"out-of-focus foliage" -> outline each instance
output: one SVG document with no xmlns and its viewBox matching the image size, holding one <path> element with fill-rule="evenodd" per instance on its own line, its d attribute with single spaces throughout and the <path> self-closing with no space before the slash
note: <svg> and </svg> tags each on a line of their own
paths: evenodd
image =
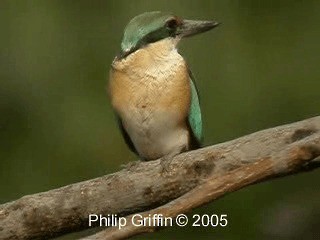
<svg viewBox="0 0 320 240">
<path fill-rule="evenodd" d="M 51 189 L 116 171 L 122 164 L 137 159 L 126 147 L 119 132 L 105 91 L 110 63 L 119 50 L 123 29 L 130 18 L 145 11 L 157 10 L 173 12 L 177 15 L 192 19 L 212 19 L 222 22 L 222 26 L 212 31 L 185 41 L 180 45 L 180 51 L 187 60 L 197 80 L 203 111 L 206 144 L 212 144 L 232 139 L 259 130 L 319 115 L 320 103 L 320 26 L 320 1 L 256 1 L 252 0 L 236 1 L 209 0 L 203 1 L 119 1 L 4 1 L 0 3 L 0 153 L 0 204 L 25 195 Z M 316 234 L 320 235 L 320 208 L 319 171 L 270 182 L 247 188 L 194 211 L 194 213 L 228 214 L 229 224 L 226 228 L 171 228 L 156 234 L 135 238 L 140 239 L 193 239 L 197 237 L 204 239 L 315 239 Z M 72 235 L 62 239 L 74 239 Z"/>
</svg>

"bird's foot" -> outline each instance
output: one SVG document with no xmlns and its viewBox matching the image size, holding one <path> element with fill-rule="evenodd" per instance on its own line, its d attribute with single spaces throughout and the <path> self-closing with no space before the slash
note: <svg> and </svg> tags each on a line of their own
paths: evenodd
<svg viewBox="0 0 320 240">
<path fill-rule="evenodd" d="M 167 155 L 163 156 L 160 160 L 161 170 L 161 174 L 169 173 L 170 167 L 171 164 L 174 157 L 184 151 L 185 147 L 186 146 L 182 146 L 182 147 L 177 149 L 177 150 L 172 152 Z"/>
<path fill-rule="evenodd" d="M 170 169 L 170 165 L 172 161 L 173 156 L 168 155 L 163 157 L 160 160 L 161 170 L 161 174 L 163 174 L 168 173 Z"/>
</svg>

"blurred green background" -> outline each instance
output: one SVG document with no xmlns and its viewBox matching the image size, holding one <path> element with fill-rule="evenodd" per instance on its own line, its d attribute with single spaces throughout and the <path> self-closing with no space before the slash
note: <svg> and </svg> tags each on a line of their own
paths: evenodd
<svg viewBox="0 0 320 240">
<path fill-rule="evenodd" d="M 124 27 L 132 17 L 143 12 L 155 10 L 169 11 L 186 18 L 216 20 L 224 24 L 212 31 L 185 41 L 180 46 L 180 51 L 187 60 L 196 78 L 201 97 L 206 145 L 227 141 L 263 129 L 308 118 L 319 114 L 320 96 L 320 26 L 320 1 L 275 1 L 237 0 L 203 1 L 180 0 L 174 1 L 48 1 L 2 1 L 0 5 L 1 47 L 0 58 L 0 204 L 25 195 L 40 192 L 114 172 L 120 169 L 120 165 L 137 159 L 126 147 L 118 129 L 105 91 L 109 67 L 114 57 L 118 53 Z M 229 225 L 224 228 L 170 228 L 152 235 L 140 236 L 135 239 L 250 239 L 320 239 L 320 211 L 319 170 L 253 186 L 231 194 L 200 209 L 196 209 L 193 213 L 228 214 Z M 60 239 L 73 239 L 78 235 L 71 235 Z"/>
</svg>

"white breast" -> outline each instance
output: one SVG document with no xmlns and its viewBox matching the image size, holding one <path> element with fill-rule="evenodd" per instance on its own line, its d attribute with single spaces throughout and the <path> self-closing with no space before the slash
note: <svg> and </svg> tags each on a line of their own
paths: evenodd
<svg viewBox="0 0 320 240">
<path fill-rule="evenodd" d="M 162 157 L 171 153 L 187 147 L 189 135 L 187 129 L 178 125 L 176 114 L 171 112 L 166 112 L 155 109 L 155 110 L 146 109 L 142 110 L 137 108 L 132 110 L 124 120 L 125 127 L 140 156 L 146 159 L 156 159 Z"/>
</svg>

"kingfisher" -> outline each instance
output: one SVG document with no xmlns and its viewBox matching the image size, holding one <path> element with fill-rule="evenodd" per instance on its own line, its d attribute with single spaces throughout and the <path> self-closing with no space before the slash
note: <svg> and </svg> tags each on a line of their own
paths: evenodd
<svg viewBox="0 0 320 240">
<path fill-rule="evenodd" d="M 115 112 L 121 132 L 128 147 L 144 161 L 159 159 L 168 160 L 182 152 L 200 148 L 203 136 L 201 112 L 198 91 L 193 77 L 186 62 L 176 48 L 181 39 L 205 32 L 219 25 L 216 21 L 185 20 L 172 14 L 155 11 L 153 12 L 146 12 L 131 19 L 124 31 L 120 52 L 112 62 L 109 81 L 109 94 L 112 106 Z"/>
</svg>

